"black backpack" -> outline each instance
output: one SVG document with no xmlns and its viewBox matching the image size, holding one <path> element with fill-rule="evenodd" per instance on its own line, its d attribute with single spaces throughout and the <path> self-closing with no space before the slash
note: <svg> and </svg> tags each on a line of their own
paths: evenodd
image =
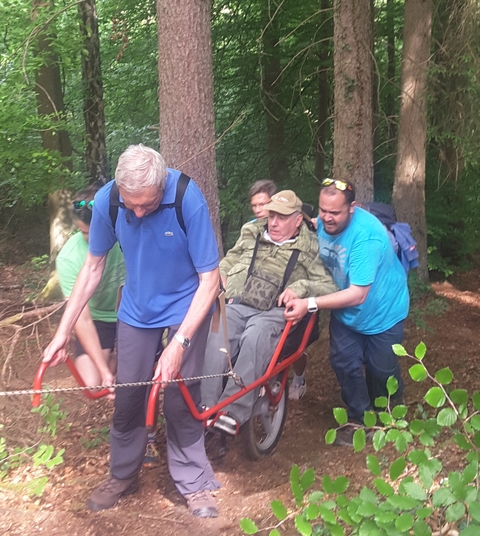
<svg viewBox="0 0 480 536">
<path fill-rule="evenodd" d="M 175 208 L 178 222 L 184 233 L 186 234 L 186 229 L 182 211 L 182 202 L 186 189 L 191 178 L 183 173 L 181 173 L 177 185 L 175 200 L 173 203 L 160 204 L 156 211 L 162 210 L 168 208 Z M 117 184 L 113 183 L 110 195 L 110 204 L 109 213 L 112 225 L 115 230 L 115 227 L 118 215 L 118 209 L 121 208 L 126 209 L 125 204 L 119 200 L 119 192 Z"/>
</svg>

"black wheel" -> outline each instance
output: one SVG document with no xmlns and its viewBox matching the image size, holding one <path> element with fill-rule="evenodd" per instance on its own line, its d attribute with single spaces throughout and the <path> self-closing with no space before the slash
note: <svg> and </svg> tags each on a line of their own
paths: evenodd
<svg viewBox="0 0 480 536">
<path fill-rule="evenodd" d="M 265 386 L 261 388 L 260 394 L 255 404 L 251 418 L 242 426 L 240 431 L 243 441 L 247 457 L 252 460 L 259 460 L 271 454 L 275 448 L 279 441 L 283 430 L 287 412 L 288 390 L 288 382 L 279 402 L 275 407 L 271 405 Z M 269 381 L 269 387 L 272 393 L 278 393 L 281 388 L 281 384 L 276 378 Z"/>
</svg>

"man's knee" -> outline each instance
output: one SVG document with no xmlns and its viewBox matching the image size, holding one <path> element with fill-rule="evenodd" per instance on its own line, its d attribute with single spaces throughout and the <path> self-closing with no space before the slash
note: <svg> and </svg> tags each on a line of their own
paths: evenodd
<svg viewBox="0 0 480 536">
<path fill-rule="evenodd" d="M 140 386 L 134 387 L 120 388 L 116 390 L 115 407 L 113 418 L 113 427 L 119 432 L 123 433 L 128 432 L 138 427 L 145 426 L 146 415 L 145 408 L 146 386 Z"/>
</svg>

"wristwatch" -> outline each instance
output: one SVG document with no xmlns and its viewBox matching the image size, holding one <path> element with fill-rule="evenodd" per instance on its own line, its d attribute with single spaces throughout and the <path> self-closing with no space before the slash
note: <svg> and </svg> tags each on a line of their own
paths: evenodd
<svg viewBox="0 0 480 536">
<path fill-rule="evenodd" d="M 307 304 L 308 312 L 310 313 L 314 313 L 318 311 L 318 307 L 315 301 L 315 298 L 313 297 L 309 297 L 307 301 L 308 306 Z"/>
<path fill-rule="evenodd" d="M 190 347 L 190 339 L 181 335 L 177 333 L 172 337 L 175 339 L 181 344 L 184 349 Z"/>
</svg>

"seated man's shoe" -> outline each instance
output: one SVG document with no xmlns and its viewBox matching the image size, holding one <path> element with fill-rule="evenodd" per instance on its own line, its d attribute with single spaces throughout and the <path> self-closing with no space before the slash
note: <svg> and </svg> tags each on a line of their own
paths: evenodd
<svg viewBox="0 0 480 536">
<path fill-rule="evenodd" d="M 353 446 L 353 437 L 355 432 L 359 429 L 364 429 L 366 433 L 366 437 L 367 441 L 372 439 L 373 435 L 373 431 L 364 427 L 365 426 L 354 423 L 347 423 L 337 429 L 336 438 L 333 444 L 339 446 Z"/>
<path fill-rule="evenodd" d="M 302 398 L 306 393 L 307 388 L 306 387 L 306 381 L 304 380 L 303 384 L 297 384 L 292 382 L 289 387 L 289 399 L 292 400 L 298 400 Z"/>
<path fill-rule="evenodd" d="M 155 441 L 147 441 L 146 449 L 143 463 L 143 467 L 149 468 L 151 467 L 155 467 L 159 466 L 160 462 L 158 450 L 156 446 Z"/>
<path fill-rule="evenodd" d="M 201 490 L 194 493 L 188 494 L 184 496 L 187 501 L 189 510 L 194 516 L 202 518 L 212 518 L 218 516 L 218 511 L 216 503 L 209 490 Z"/>
<path fill-rule="evenodd" d="M 227 414 L 221 414 L 213 424 L 213 429 L 217 431 L 222 431 L 227 433 L 231 435 L 238 435 L 239 425 L 235 419 L 231 416 Z"/>
<path fill-rule="evenodd" d="M 127 479 L 120 480 L 110 475 L 91 495 L 87 503 L 88 509 L 95 511 L 99 511 L 111 508 L 115 506 L 121 496 L 132 494 L 136 492 L 139 486 L 138 479 L 138 475 Z"/>
</svg>

